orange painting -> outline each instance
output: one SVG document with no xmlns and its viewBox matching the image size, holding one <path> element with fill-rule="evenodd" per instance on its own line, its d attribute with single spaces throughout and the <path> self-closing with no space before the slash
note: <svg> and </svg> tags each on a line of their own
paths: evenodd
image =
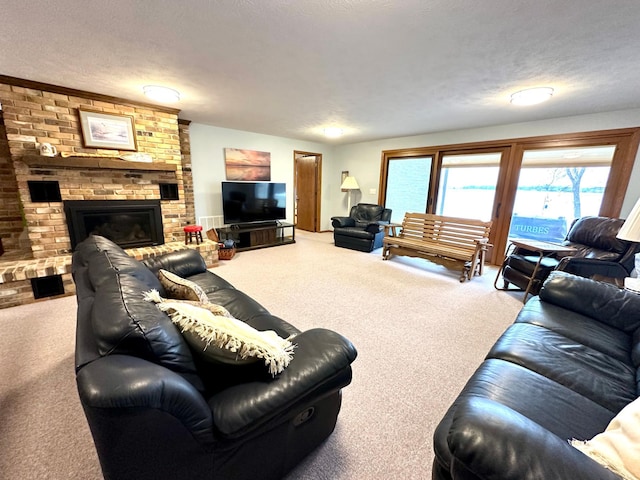
<svg viewBox="0 0 640 480">
<path fill-rule="evenodd" d="M 270 153 L 243 149 L 225 148 L 225 156 L 226 176 L 227 180 L 254 181 L 270 181 Z"/>
</svg>

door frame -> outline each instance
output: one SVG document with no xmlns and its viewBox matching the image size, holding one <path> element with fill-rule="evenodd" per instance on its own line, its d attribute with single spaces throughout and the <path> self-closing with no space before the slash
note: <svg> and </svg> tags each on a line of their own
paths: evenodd
<svg viewBox="0 0 640 480">
<path fill-rule="evenodd" d="M 321 216 L 321 197 L 322 175 L 322 154 L 320 153 L 310 152 L 298 150 L 293 150 L 294 170 L 293 181 L 294 199 L 294 224 L 297 224 L 298 212 L 298 205 L 297 178 L 298 160 L 300 157 L 315 156 L 315 202 L 316 208 L 314 213 L 313 230 L 315 232 L 320 232 Z"/>
</svg>

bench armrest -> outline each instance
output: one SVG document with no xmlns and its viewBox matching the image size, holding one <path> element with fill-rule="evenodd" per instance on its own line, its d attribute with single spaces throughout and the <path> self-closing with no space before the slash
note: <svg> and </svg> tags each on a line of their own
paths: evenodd
<svg viewBox="0 0 640 480">
<path fill-rule="evenodd" d="M 382 225 L 384 229 L 384 232 L 385 236 L 398 237 L 401 233 L 402 225 L 400 224 L 391 223 L 387 223 Z M 400 229 L 400 231 L 397 230 Z"/>
</svg>

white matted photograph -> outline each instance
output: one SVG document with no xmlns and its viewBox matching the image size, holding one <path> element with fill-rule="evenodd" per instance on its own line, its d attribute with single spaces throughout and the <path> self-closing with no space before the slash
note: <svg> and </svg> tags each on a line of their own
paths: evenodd
<svg viewBox="0 0 640 480">
<path fill-rule="evenodd" d="M 135 125 L 133 117 L 128 115 L 110 114 L 89 110 L 84 110 L 80 109 L 79 113 L 83 139 L 85 147 L 137 151 L 137 145 L 135 131 Z"/>
</svg>

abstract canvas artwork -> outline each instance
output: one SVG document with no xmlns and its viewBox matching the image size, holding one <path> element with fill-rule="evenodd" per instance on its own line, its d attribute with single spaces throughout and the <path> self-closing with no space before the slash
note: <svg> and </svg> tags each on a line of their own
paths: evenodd
<svg viewBox="0 0 640 480">
<path fill-rule="evenodd" d="M 236 181 L 271 181 L 270 168 L 270 153 L 257 151 L 231 148 L 225 148 L 225 156 L 226 176 L 227 180 Z"/>
</svg>

